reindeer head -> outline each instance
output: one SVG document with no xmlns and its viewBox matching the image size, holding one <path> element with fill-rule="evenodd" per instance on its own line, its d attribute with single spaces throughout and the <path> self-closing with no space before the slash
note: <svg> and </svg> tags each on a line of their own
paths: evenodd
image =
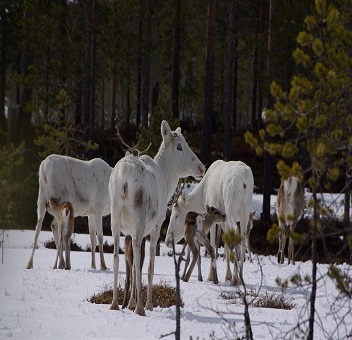
<svg viewBox="0 0 352 340">
<path fill-rule="evenodd" d="M 188 203 L 188 194 L 182 193 L 177 200 L 177 202 L 173 204 L 169 223 L 166 236 L 165 242 L 168 247 L 172 247 L 172 235 L 173 233 L 175 243 L 181 240 L 184 234 L 184 225 L 187 213 L 189 212 Z"/>
<path fill-rule="evenodd" d="M 164 154 L 168 159 L 171 170 L 175 172 L 179 178 L 183 178 L 191 176 L 199 180 L 204 176 L 205 171 L 205 167 L 191 149 L 184 138 L 181 132 L 181 128 L 179 126 L 175 131 L 171 131 L 171 130 L 167 122 L 163 121 L 161 125 L 161 134 L 163 138 L 163 141 L 160 147 L 160 150 L 164 149 L 167 150 Z"/>
<path fill-rule="evenodd" d="M 207 212 L 205 216 L 205 218 L 209 219 L 212 223 L 218 223 L 225 222 L 226 218 L 226 215 L 214 207 L 212 205 L 211 207 L 207 205 L 206 208 Z"/>
</svg>

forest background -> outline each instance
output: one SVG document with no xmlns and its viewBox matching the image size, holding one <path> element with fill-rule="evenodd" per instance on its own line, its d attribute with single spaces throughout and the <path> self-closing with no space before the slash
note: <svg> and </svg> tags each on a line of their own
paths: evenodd
<svg viewBox="0 0 352 340">
<path fill-rule="evenodd" d="M 133 145 L 141 138 L 141 148 L 153 142 L 149 154 L 153 157 L 160 143 L 160 121 L 166 118 L 173 129 L 180 125 L 190 145 L 208 167 L 215 159 L 242 160 L 252 168 L 257 190 L 265 195 L 260 223 L 268 230 L 271 223 L 270 196 L 279 185 L 280 177 L 296 171 L 295 161 L 300 162 L 300 175 L 306 188 L 314 189 L 313 172 L 314 162 L 307 143 L 297 146 L 302 136 L 307 134 L 298 116 L 291 123 L 300 137 L 296 138 L 295 152 L 288 152 L 287 140 L 294 137 L 294 132 L 273 131 L 269 113 L 267 123 L 263 113 L 279 111 L 280 93 L 291 103 L 294 75 L 300 74 L 319 80 L 313 88 L 330 87 L 330 96 L 324 96 L 328 111 L 324 126 L 318 125 L 314 119 L 307 130 L 333 133 L 333 125 L 340 126 L 335 139 L 340 141 L 333 152 L 325 146 L 322 158 L 328 159 L 316 179 L 322 192 L 346 192 L 344 228 L 350 228 L 351 147 L 349 118 L 351 114 L 351 4 L 350 0 L 316 1 L 271 0 L 235 1 L 129 0 L 119 1 L 85 0 L 67 1 L 14 0 L 1 2 L 0 107 L 0 208 L 1 225 L 7 227 L 34 228 L 36 221 L 36 204 L 38 189 L 38 170 L 40 162 L 52 152 L 84 159 L 100 157 L 112 166 L 124 155 L 116 131 L 117 126 L 126 143 Z M 324 64 L 328 70 L 322 75 L 306 66 L 334 53 L 327 49 L 329 45 L 344 56 L 328 65 L 330 59 Z M 297 46 L 307 47 L 310 41 L 301 38 L 307 30 L 312 36 L 311 52 L 297 52 Z M 313 41 L 316 33 L 324 43 L 324 52 L 318 53 Z M 284 169 L 274 165 L 282 158 L 288 159 Z M 315 17 L 314 30 L 310 28 L 309 16 Z M 334 71 L 334 82 L 325 75 Z M 273 125 L 283 126 L 284 118 Z M 310 98 L 316 98 L 316 92 L 311 91 Z"/>
</svg>

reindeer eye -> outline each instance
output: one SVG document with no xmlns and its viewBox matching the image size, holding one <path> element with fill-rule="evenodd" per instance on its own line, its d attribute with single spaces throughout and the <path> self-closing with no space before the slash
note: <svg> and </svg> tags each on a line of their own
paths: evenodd
<svg viewBox="0 0 352 340">
<path fill-rule="evenodd" d="M 177 146 L 177 150 L 182 151 L 183 150 L 181 144 L 178 144 Z"/>
</svg>

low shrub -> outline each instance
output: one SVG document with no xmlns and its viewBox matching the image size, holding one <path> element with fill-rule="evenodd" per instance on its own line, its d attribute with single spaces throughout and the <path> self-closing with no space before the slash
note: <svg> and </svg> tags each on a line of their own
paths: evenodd
<svg viewBox="0 0 352 340">
<path fill-rule="evenodd" d="M 171 286 L 168 282 L 160 282 L 159 284 L 155 284 L 152 289 L 153 293 L 153 306 L 158 307 L 165 308 L 176 305 L 176 288 Z M 104 287 L 103 291 L 98 294 L 94 294 L 88 301 L 92 303 L 101 304 L 111 304 L 113 296 L 112 288 Z M 118 303 L 121 305 L 123 302 L 124 290 L 120 283 L 117 289 Z M 147 286 L 143 284 L 142 287 L 142 294 L 143 304 L 147 303 L 146 302 L 147 296 Z M 183 307 L 184 303 L 181 296 L 181 307 Z"/>
<path fill-rule="evenodd" d="M 259 308 L 268 308 L 289 310 L 293 309 L 296 305 L 292 302 L 293 299 L 285 297 L 281 292 L 280 294 L 274 293 L 270 294 L 267 292 L 258 295 L 253 291 L 249 291 L 248 295 L 252 300 L 251 306 Z M 227 300 L 229 304 L 234 304 L 239 305 L 243 304 L 242 299 L 239 294 L 239 293 L 235 291 L 229 292 L 222 292 L 220 295 L 221 298 Z"/>
</svg>

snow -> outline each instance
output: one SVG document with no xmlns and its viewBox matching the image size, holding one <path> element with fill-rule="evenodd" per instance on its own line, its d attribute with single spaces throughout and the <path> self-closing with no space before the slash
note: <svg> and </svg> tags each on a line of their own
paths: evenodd
<svg viewBox="0 0 352 340">
<path fill-rule="evenodd" d="M 4 230 L 3 262 L 0 266 L 0 339 L 8 338 L 23 339 L 66 339 L 116 338 L 121 339 L 157 339 L 174 331 L 176 326 L 174 306 L 169 308 L 155 308 L 152 312 L 146 311 L 146 317 L 139 316 L 128 310 L 110 311 L 110 305 L 91 304 L 88 300 L 91 296 L 111 287 L 113 279 L 112 262 L 112 254 L 104 254 L 108 270 L 90 270 L 90 252 L 71 252 L 72 269 L 68 271 L 51 269 L 55 259 L 56 250 L 44 248 L 44 243 L 52 238 L 51 232 L 41 232 L 33 263 L 34 269 L 29 270 L 25 269 L 29 259 L 34 238 L 34 231 Z M 181 339 L 209 339 L 212 335 L 216 338 L 243 336 L 244 319 L 243 315 L 244 307 L 239 302 L 231 304 L 219 296 L 224 292 L 233 292 L 235 288 L 224 282 L 226 268 L 225 263 L 222 259 L 218 261 L 218 275 L 220 283 L 216 285 L 207 281 L 197 282 L 197 268 L 195 268 L 188 283 L 181 281 L 181 293 L 185 306 L 181 310 Z M 352 318 L 350 302 L 336 300 L 338 292 L 333 282 L 326 276 L 328 265 L 318 264 L 318 275 L 325 277 L 319 283 L 316 305 L 319 315 L 314 335 L 315 339 L 342 339 L 352 335 Z M 297 325 L 298 319 L 307 318 L 307 300 L 309 293 L 306 289 L 290 285 L 283 294 L 296 305 L 290 310 L 249 307 L 250 316 L 254 339 L 284 338 L 287 332 Z M 275 278 L 287 279 L 296 274 L 303 276 L 311 274 L 311 262 L 296 262 L 295 266 L 287 265 L 287 258 L 284 265 L 278 265 L 275 257 L 258 256 L 251 264 L 247 260 L 244 265 L 244 280 L 249 291 L 261 289 L 261 294 L 281 293 L 280 289 L 275 282 Z M 166 282 L 176 286 L 175 279 L 173 258 L 167 255 L 170 250 L 161 243 L 161 256 L 156 257 L 154 283 Z M 89 235 L 74 234 L 74 241 L 84 248 L 90 243 Z M 124 255 L 120 255 L 119 282 L 124 282 L 125 274 Z M 147 241 L 146 258 L 143 269 L 143 282 L 147 282 L 149 245 Z M 209 258 L 202 257 L 203 279 L 207 277 L 210 265 Z M 261 195 L 254 195 L 252 209 L 261 211 Z M 339 270 L 352 272 L 347 264 L 338 266 Z M 111 237 L 104 236 L 104 242 L 113 243 Z M 173 339 L 175 335 L 171 334 L 164 339 Z M 177 251 L 181 250 L 182 246 L 177 244 Z M 344 315 L 344 322 L 340 322 Z"/>
</svg>

